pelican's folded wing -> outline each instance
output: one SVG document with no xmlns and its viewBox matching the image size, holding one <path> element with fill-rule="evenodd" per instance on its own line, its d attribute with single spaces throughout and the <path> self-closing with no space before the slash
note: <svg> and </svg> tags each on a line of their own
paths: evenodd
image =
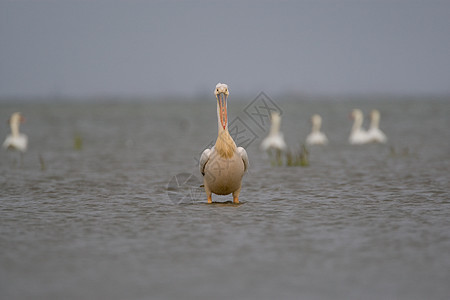
<svg viewBox="0 0 450 300">
<path fill-rule="evenodd" d="M 201 155 L 199 163 L 199 168 L 202 175 L 206 174 L 205 173 L 204 171 L 206 163 L 207 163 L 210 157 L 211 153 L 211 149 L 205 149 Z"/>
<path fill-rule="evenodd" d="M 248 156 L 246 150 L 242 147 L 238 147 L 237 149 L 237 153 L 239 154 L 242 159 L 244 163 L 244 172 L 247 171 L 249 164 Z"/>
<path fill-rule="evenodd" d="M 11 144 L 12 136 L 10 135 L 8 135 L 3 144 L 3 146 L 5 149 L 9 148 Z"/>
</svg>

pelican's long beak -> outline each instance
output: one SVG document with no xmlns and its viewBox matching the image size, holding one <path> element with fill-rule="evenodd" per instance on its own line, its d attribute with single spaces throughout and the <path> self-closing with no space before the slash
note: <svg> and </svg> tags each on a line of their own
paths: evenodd
<svg viewBox="0 0 450 300">
<path fill-rule="evenodd" d="M 222 92 L 220 92 L 220 93 L 216 95 L 219 107 L 219 111 L 220 121 L 223 128 L 225 131 L 227 124 L 227 99 L 228 95 L 226 93 Z"/>
</svg>

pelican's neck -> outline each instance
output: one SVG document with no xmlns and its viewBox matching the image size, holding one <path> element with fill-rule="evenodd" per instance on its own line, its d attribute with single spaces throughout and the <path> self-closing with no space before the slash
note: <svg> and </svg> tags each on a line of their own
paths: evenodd
<svg viewBox="0 0 450 300">
<path fill-rule="evenodd" d="M 19 128 L 19 123 L 17 122 L 11 122 L 10 124 L 11 132 L 12 136 L 18 136 L 20 135 Z"/>
<path fill-rule="evenodd" d="M 379 127 L 379 116 L 373 115 L 371 119 L 371 121 L 370 128 L 374 128 L 374 129 Z"/>
<path fill-rule="evenodd" d="M 316 120 L 316 121 L 313 122 L 312 127 L 312 131 L 313 133 L 317 133 L 320 132 L 321 124 L 321 122 Z"/>
<path fill-rule="evenodd" d="M 222 127 L 220 119 L 220 109 L 218 104 L 217 106 L 218 129 L 218 136 L 215 145 L 215 149 L 219 154 L 222 157 L 226 158 L 230 158 L 233 156 L 236 149 L 236 145 L 234 141 L 229 133 L 228 128 L 228 121 L 226 124 L 225 129 Z"/>
<path fill-rule="evenodd" d="M 273 120 L 271 124 L 270 131 L 270 135 L 274 136 L 278 134 L 280 129 L 280 122 L 277 120 Z"/>
<path fill-rule="evenodd" d="M 363 120 L 362 116 L 355 116 L 355 118 L 352 129 L 352 132 L 355 132 L 361 130 L 362 125 L 363 121 Z"/>
</svg>

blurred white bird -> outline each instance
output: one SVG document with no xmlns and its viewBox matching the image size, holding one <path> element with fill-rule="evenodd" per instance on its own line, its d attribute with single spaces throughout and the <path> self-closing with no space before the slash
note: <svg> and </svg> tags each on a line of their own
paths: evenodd
<svg viewBox="0 0 450 300">
<path fill-rule="evenodd" d="M 287 147 L 286 143 L 285 142 L 283 134 L 280 130 L 281 117 L 279 113 L 277 112 L 272 112 L 271 117 L 271 125 L 269 135 L 263 140 L 261 144 L 260 149 L 265 151 L 269 151 L 272 149 L 279 151 L 284 151 Z"/>
<path fill-rule="evenodd" d="M 363 114 L 361 110 L 357 109 L 353 109 L 351 116 L 354 121 L 349 139 L 349 143 L 353 145 L 357 145 L 364 144 L 370 142 L 369 136 L 367 131 L 362 128 L 363 120 Z"/>
<path fill-rule="evenodd" d="M 378 110 L 375 109 L 371 111 L 371 120 L 370 127 L 368 131 L 369 138 L 370 142 L 382 143 L 386 143 L 387 142 L 387 138 L 385 134 L 379 129 L 380 114 Z"/>
<path fill-rule="evenodd" d="M 307 136 L 306 141 L 307 145 L 324 145 L 328 144 L 328 139 L 324 133 L 320 131 L 322 120 L 321 116 L 317 114 L 314 114 L 311 118 L 312 125 L 312 129 L 311 133 Z"/>
<path fill-rule="evenodd" d="M 17 150 L 23 153 L 27 150 L 28 139 L 26 135 L 19 132 L 19 127 L 20 123 L 23 123 L 25 119 L 19 112 L 15 112 L 10 116 L 9 122 L 11 130 L 11 134 L 7 136 L 3 144 L 3 148 L 11 150 Z"/>
</svg>

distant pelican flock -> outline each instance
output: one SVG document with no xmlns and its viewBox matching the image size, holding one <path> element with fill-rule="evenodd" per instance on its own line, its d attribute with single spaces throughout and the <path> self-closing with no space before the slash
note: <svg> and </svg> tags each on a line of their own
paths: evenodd
<svg viewBox="0 0 450 300">
<path fill-rule="evenodd" d="M 351 114 L 354 121 L 349 139 L 350 144 L 354 145 L 358 145 L 370 143 L 386 143 L 387 139 L 386 135 L 379 129 L 380 114 L 378 110 L 375 109 L 371 111 L 371 120 L 370 127 L 368 131 L 362 128 L 363 122 L 363 115 L 362 111 L 358 109 L 354 109 Z"/>
<path fill-rule="evenodd" d="M 229 94 L 228 86 L 226 84 L 218 83 L 214 91 L 217 102 L 218 136 L 215 145 L 210 149 L 205 149 L 201 155 L 199 165 L 200 171 L 204 179 L 204 187 L 207 197 L 208 203 L 212 203 L 212 193 L 220 195 L 224 195 L 233 194 L 233 203 L 239 203 L 239 196 L 241 189 L 241 184 L 243 176 L 248 168 L 249 162 L 246 150 L 241 147 L 237 147 L 228 130 L 227 105 L 227 101 Z"/>
<path fill-rule="evenodd" d="M 260 149 L 267 152 L 271 161 L 272 165 L 282 165 L 283 161 L 282 156 L 283 152 L 286 157 L 286 166 L 299 165 L 306 166 L 308 163 L 297 163 L 298 159 L 296 153 L 309 153 L 303 144 L 301 152 L 288 150 L 283 134 L 280 130 L 281 117 L 278 112 L 271 113 L 271 125 L 269 135 L 261 142 Z M 386 135 L 379 129 L 380 116 L 380 112 L 374 108 L 371 112 L 371 121 L 369 130 L 365 130 L 363 126 L 364 117 L 363 112 L 359 109 L 353 109 L 350 115 L 353 120 L 353 123 L 348 141 L 352 145 L 359 145 L 371 143 L 386 143 L 387 139 Z M 327 145 L 329 141 L 326 135 L 321 131 L 322 117 L 318 114 L 311 115 L 311 131 L 307 136 L 305 140 L 307 146 L 318 145 Z M 273 160 L 273 151 L 275 151 L 275 160 Z"/>
<path fill-rule="evenodd" d="M 11 129 L 11 133 L 6 138 L 3 144 L 3 148 L 11 150 L 17 150 L 23 153 L 27 150 L 28 138 L 24 133 L 20 133 L 19 129 L 20 123 L 24 123 L 25 119 L 19 112 L 14 112 L 11 116 L 9 120 L 9 124 Z"/>
</svg>

